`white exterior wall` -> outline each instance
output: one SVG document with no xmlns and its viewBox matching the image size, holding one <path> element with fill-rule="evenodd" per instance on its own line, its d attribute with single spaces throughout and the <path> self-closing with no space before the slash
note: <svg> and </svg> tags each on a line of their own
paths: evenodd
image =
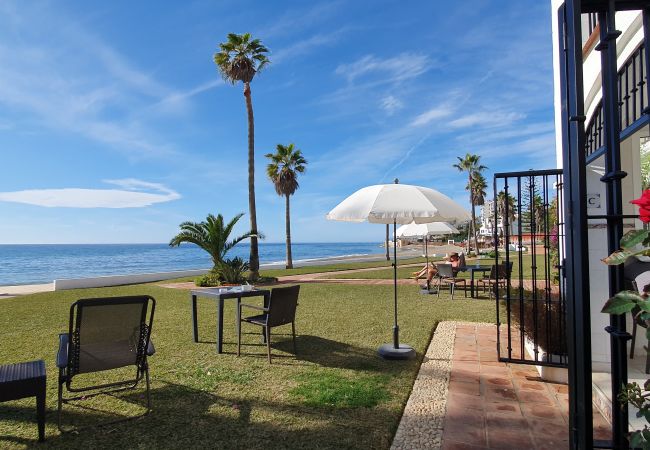
<svg viewBox="0 0 650 450">
<path fill-rule="evenodd" d="M 144 283 L 186 277 L 190 277 L 202 275 L 208 272 L 208 269 L 166 272 L 142 274 L 120 275 L 93 277 L 91 278 L 65 279 L 54 280 L 54 291 L 84 288 L 92 288 Z"/>
</svg>

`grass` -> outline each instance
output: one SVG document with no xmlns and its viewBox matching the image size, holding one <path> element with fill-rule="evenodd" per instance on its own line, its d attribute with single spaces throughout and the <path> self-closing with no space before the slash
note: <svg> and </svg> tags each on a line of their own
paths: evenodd
<svg viewBox="0 0 650 450">
<path fill-rule="evenodd" d="M 309 266 L 302 267 L 291 269 L 273 269 L 261 270 L 260 275 L 265 276 L 276 277 L 290 275 L 298 275 L 325 272 L 333 272 L 347 270 L 369 268 L 391 267 L 392 261 L 381 260 L 381 261 L 358 262 Z M 424 264 L 426 258 L 420 257 L 414 258 L 402 259 L 398 260 L 398 264 L 411 264 L 420 263 Z"/>
<path fill-rule="evenodd" d="M 392 261 L 381 260 L 379 261 L 353 262 L 333 264 L 318 265 L 299 267 L 292 269 L 264 269 L 259 272 L 262 277 L 277 277 L 291 275 L 299 275 L 326 272 L 333 272 L 356 269 L 372 268 L 391 267 Z M 399 259 L 399 264 L 423 264 L 427 260 L 423 257 L 414 257 L 416 258 Z M 171 280 L 167 280 L 167 282 L 179 282 L 194 281 L 196 277 L 185 277 Z"/>
<path fill-rule="evenodd" d="M 109 288 L 53 292 L 1 300 L 0 328 L 3 332 L 0 360 L 4 363 L 41 359 L 46 361 L 48 373 L 46 442 L 38 448 L 314 448 L 389 448 L 414 379 L 435 326 L 442 320 L 495 321 L 494 303 L 490 301 L 440 298 L 419 295 L 412 286 L 399 286 L 401 341 L 413 345 L 419 354 L 416 360 L 403 362 L 385 361 L 376 356 L 376 348 L 391 340 L 392 314 L 392 287 L 309 284 L 302 285 L 297 321 L 297 357 L 291 353 L 290 330 L 278 329 L 273 339 L 274 364 L 268 365 L 257 327 L 244 327 L 242 357 L 235 357 L 234 309 L 232 304 L 226 303 L 224 335 L 224 354 L 215 354 L 215 306 L 213 300 L 199 299 L 199 327 L 201 343 L 192 342 L 187 292 L 146 284 Z M 152 414 L 139 419 L 105 427 L 95 427 L 75 433 L 60 434 L 56 427 L 56 368 L 57 334 L 66 330 L 70 304 L 80 297 L 150 294 L 158 300 L 153 332 L 157 353 L 150 359 L 152 382 Z M 110 396 L 96 396 L 64 407 L 64 424 L 86 425 L 143 412 L 143 388 Z M 36 432 L 34 399 L 0 403 L 0 448 L 25 448 L 34 445 Z"/>
<path fill-rule="evenodd" d="M 391 267 L 386 269 L 352 273 L 335 274 L 327 278 L 348 279 L 393 279 L 393 271 Z M 523 266 L 523 272 L 524 278 L 532 278 L 532 255 L 524 255 L 522 260 Z M 398 266 L 398 279 L 407 279 L 412 277 L 413 272 L 422 267 L 399 267 L 400 263 Z M 509 258 L 513 263 L 513 270 L 512 275 L 513 279 L 519 278 L 519 258 L 515 257 Z M 543 255 L 536 255 L 536 259 L 538 266 L 538 277 L 543 277 L 544 263 L 544 259 Z M 493 264 L 495 259 L 483 258 L 479 260 L 482 266 L 489 266 Z M 458 277 L 470 279 L 470 272 L 461 272 Z M 470 260 L 467 265 L 475 264 L 475 260 Z M 504 263 L 503 257 L 500 257 L 500 264 Z M 479 278 L 482 276 L 476 273 L 474 278 Z"/>
</svg>

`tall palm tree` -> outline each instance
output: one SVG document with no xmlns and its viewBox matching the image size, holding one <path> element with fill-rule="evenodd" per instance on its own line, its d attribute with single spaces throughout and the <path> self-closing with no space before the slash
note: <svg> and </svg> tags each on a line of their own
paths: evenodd
<svg viewBox="0 0 650 450">
<path fill-rule="evenodd" d="M 461 172 L 468 172 L 468 182 L 466 188 L 470 193 L 471 212 L 472 220 L 471 224 L 473 232 L 474 244 L 476 251 L 478 252 L 477 240 L 475 223 L 476 219 L 475 210 L 475 203 L 472 188 L 476 175 L 488 168 L 480 164 L 480 156 L 467 153 L 464 158 L 457 157 L 459 163 L 452 165 Z M 469 252 L 469 235 L 467 249 Z"/>
<path fill-rule="evenodd" d="M 234 85 L 240 80 L 244 86 L 244 94 L 248 118 L 248 175 L 249 207 L 251 231 L 250 262 L 250 276 L 253 281 L 259 277 L 259 262 L 254 177 L 254 120 L 250 84 L 256 74 L 270 62 L 267 56 L 268 50 L 259 39 L 251 39 L 250 33 L 239 35 L 231 32 L 227 37 L 227 41 L 219 44 L 220 51 L 214 54 L 214 61 L 224 79 Z"/>
<path fill-rule="evenodd" d="M 307 162 L 303 156 L 300 149 L 296 149 L 293 143 L 286 146 L 279 143 L 276 147 L 276 153 L 269 153 L 265 155 L 271 161 L 267 167 L 267 174 L 273 183 L 277 194 L 285 197 L 285 215 L 286 237 L 286 268 L 289 269 L 293 268 L 292 261 L 290 219 L 290 196 L 294 194 L 299 187 L 298 178 L 298 174 L 304 173 Z"/>
<path fill-rule="evenodd" d="M 476 206 L 483 206 L 485 203 L 485 198 L 487 194 L 486 190 L 487 188 L 487 183 L 485 178 L 479 171 L 473 176 L 472 184 L 469 188 L 473 203 Z M 476 226 L 476 223 L 473 224 Z"/>
<path fill-rule="evenodd" d="M 193 243 L 210 254 L 215 269 L 222 262 L 226 254 L 236 245 L 240 242 L 253 236 L 251 231 L 230 240 L 230 235 L 234 227 L 243 214 L 238 214 L 225 225 L 221 213 L 216 216 L 209 214 L 204 222 L 191 222 L 187 221 L 180 224 L 181 232 L 171 239 L 169 245 L 173 247 L 178 246 L 182 243 Z"/>
<path fill-rule="evenodd" d="M 515 200 L 513 196 L 504 192 L 505 191 L 500 191 L 497 196 L 496 203 L 497 216 L 501 218 L 502 228 L 501 233 L 505 233 L 506 227 L 509 227 L 514 221 L 516 217 L 516 209 Z M 498 226 L 498 223 L 495 223 L 495 226 Z"/>
</svg>

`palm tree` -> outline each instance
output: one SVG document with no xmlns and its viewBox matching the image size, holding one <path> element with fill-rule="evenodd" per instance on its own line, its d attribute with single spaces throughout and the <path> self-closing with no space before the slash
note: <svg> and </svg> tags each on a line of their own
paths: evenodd
<svg viewBox="0 0 650 450">
<path fill-rule="evenodd" d="M 225 256 L 235 245 L 244 240 L 253 237 L 252 231 L 239 236 L 230 240 L 230 235 L 235 225 L 243 215 L 243 213 L 239 213 L 224 226 L 224 220 L 221 214 L 215 216 L 211 214 L 207 216 L 206 221 L 198 222 L 191 222 L 187 221 L 180 224 L 181 232 L 170 241 L 169 245 L 173 247 L 178 246 L 182 243 L 192 243 L 198 246 L 210 254 L 215 269 L 222 262 Z"/>
<path fill-rule="evenodd" d="M 279 143 L 276 147 L 276 153 L 269 153 L 264 155 L 271 160 L 267 167 L 267 174 L 273 183 L 277 194 L 285 197 L 286 255 L 287 253 L 286 266 L 287 270 L 293 268 L 292 261 L 290 224 L 290 196 L 294 194 L 299 186 L 298 179 L 298 174 L 304 173 L 307 162 L 304 158 L 300 149 L 296 149 L 293 143 L 286 146 Z"/>
<path fill-rule="evenodd" d="M 464 158 L 458 157 L 457 158 L 459 162 L 452 166 L 456 168 L 461 172 L 468 172 L 468 182 L 466 188 L 470 193 L 470 197 L 472 221 L 471 224 L 473 232 L 475 250 L 478 252 L 476 231 L 475 222 L 476 221 L 474 195 L 473 196 L 472 187 L 474 183 L 474 178 L 484 170 L 488 168 L 480 164 L 480 156 L 467 153 Z M 469 251 L 469 235 L 468 237 L 467 251 Z"/>
<path fill-rule="evenodd" d="M 501 233 L 505 233 L 506 227 L 509 227 L 515 219 L 516 215 L 515 198 L 509 194 L 507 194 L 503 191 L 500 191 L 497 196 L 496 202 L 496 206 L 497 214 L 501 219 L 502 224 Z M 499 226 L 496 222 L 494 226 Z"/>
<path fill-rule="evenodd" d="M 473 178 L 472 184 L 469 188 L 473 203 L 476 206 L 483 206 L 485 203 L 485 198 L 487 194 L 486 190 L 487 188 L 487 183 L 483 175 L 478 171 Z M 476 226 L 474 221 L 474 227 Z M 477 251 L 478 253 L 478 246 Z"/>
<path fill-rule="evenodd" d="M 220 51 L 214 54 L 214 61 L 224 79 L 234 85 L 240 80 L 244 85 L 244 94 L 248 118 L 248 175 L 249 207 L 251 231 L 250 262 L 250 277 L 253 281 L 259 277 L 259 261 L 255 196 L 254 183 L 254 120 L 250 84 L 256 74 L 270 62 L 267 57 L 268 49 L 264 47 L 259 39 L 251 39 L 250 32 L 241 35 L 230 33 L 227 37 L 227 42 L 219 43 Z"/>
</svg>

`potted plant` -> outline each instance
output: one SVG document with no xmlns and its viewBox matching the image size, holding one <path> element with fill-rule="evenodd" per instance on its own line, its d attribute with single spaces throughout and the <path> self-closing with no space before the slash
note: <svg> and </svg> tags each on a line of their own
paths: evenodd
<svg viewBox="0 0 650 450">
<path fill-rule="evenodd" d="M 650 299 L 648 293 L 650 289 L 650 285 L 637 287 L 644 293 L 625 290 L 618 293 L 607 301 L 602 309 L 603 313 L 619 315 L 634 311 L 638 311 L 632 320 L 650 320 Z M 650 230 L 644 229 L 630 231 L 623 236 L 620 243 L 621 249 L 604 258 L 603 262 L 609 265 L 618 265 L 623 263 L 630 257 L 645 257 L 650 255 Z M 627 402 L 638 409 L 637 417 L 643 417 L 650 424 L 650 380 L 646 380 L 642 387 L 637 383 L 628 383 L 618 398 L 620 402 Z M 650 450 L 650 429 L 646 423 L 643 429 L 634 431 L 630 434 L 630 445 L 634 448 L 641 448 L 645 450 Z M 640 198 L 630 202 L 639 206 L 639 218 L 646 226 L 650 221 L 650 190 L 645 190 Z M 650 340 L 650 326 L 646 331 L 646 335 Z"/>
</svg>

